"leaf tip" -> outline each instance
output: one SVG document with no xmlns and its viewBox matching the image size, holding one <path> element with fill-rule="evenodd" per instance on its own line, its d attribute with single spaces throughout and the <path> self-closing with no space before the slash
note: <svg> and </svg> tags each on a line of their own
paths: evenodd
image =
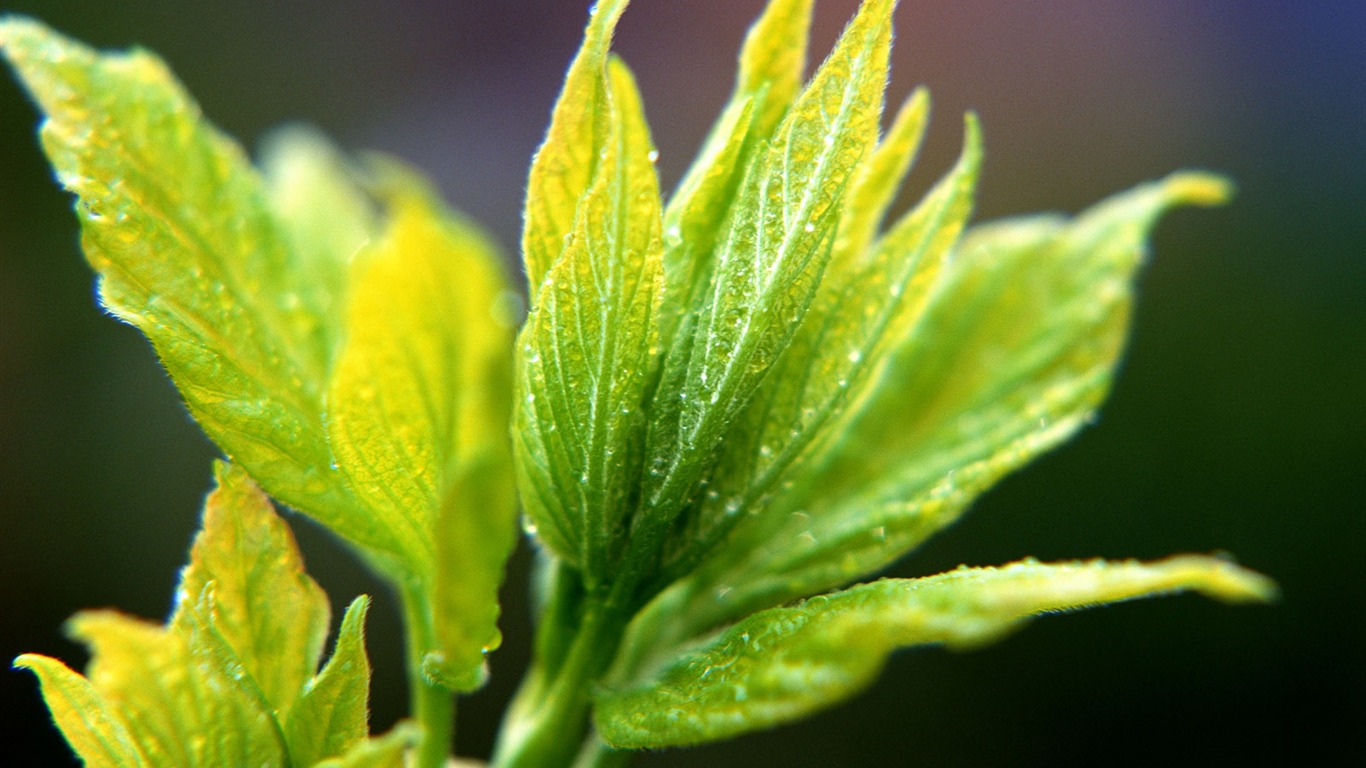
<svg viewBox="0 0 1366 768">
<path fill-rule="evenodd" d="M 15 657 L 11 663 L 11 669 L 16 670 L 21 670 L 36 671 L 35 666 L 41 663 L 46 657 L 37 654 L 25 653 Z M 5 20 L 0 20 L 1 24 Z"/>
<path fill-rule="evenodd" d="M 1229 603 L 1269 603 L 1277 601 L 1281 592 L 1277 583 L 1269 577 L 1241 566 L 1226 557 L 1210 557 L 1178 558 L 1177 561 L 1192 569 L 1192 589 L 1208 597 Z"/>
<path fill-rule="evenodd" d="M 31 17 L 15 14 L 2 14 L 0 18 L 0 50 L 26 37 L 30 37 L 43 28 L 41 24 Z"/>
<path fill-rule="evenodd" d="M 979 165 L 983 152 L 983 138 L 980 120 L 975 111 L 967 111 L 964 116 L 964 131 L 963 162 L 975 167 Z"/>
<path fill-rule="evenodd" d="M 1172 174 L 1164 179 L 1161 184 L 1166 197 L 1172 204 L 1185 204 L 1209 207 L 1227 204 L 1236 194 L 1236 185 L 1226 177 L 1216 173 L 1200 171 L 1184 171 Z"/>
</svg>

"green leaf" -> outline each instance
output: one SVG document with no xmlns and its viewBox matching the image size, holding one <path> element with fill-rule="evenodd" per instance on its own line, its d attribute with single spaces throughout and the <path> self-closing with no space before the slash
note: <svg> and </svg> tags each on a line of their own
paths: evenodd
<svg viewBox="0 0 1366 768">
<path fill-rule="evenodd" d="M 68 635 L 93 650 L 86 674 L 94 688 L 118 713 L 151 766 L 186 766 L 195 765 L 194 738 L 203 728 L 196 715 L 195 672 L 188 667 L 183 642 L 165 627 L 109 610 L 79 612 L 67 624 Z"/>
<path fill-rule="evenodd" d="M 358 597 L 349 606 L 343 619 L 333 654 L 321 671 L 303 688 L 302 693 L 288 714 L 285 731 L 292 761 L 297 765 L 310 766 L 323 759 L 340 755 L 367 737 L 370 668 L 364 645 L 364 624 L 369 605 L 368 597 Z"/>
<path fill-rule="evenodd" d="M 476 687 L 482 678 L 483 648 L 497 645 L 497 589 L 515 538 L 515 509 L 512 499 L 507 397 L 511 327 L 505 310 L 508 288 L 491 244 L 478 230 L 446 209 L 408 172 L 393 165 L 381 171 L 389 180 L 392 209 L 386 233 L 356 257 L 346 321 L 347 335 L 328 393 L 328 434 L 335 462 L 367 509 L 371 525 L 391 532 L 401 543 L 408 580 L 421 582 L 438 636 L 422 652 L 434 654 L 435 670 L 461 688 Z"/>
<path fill-rule="evenodd" d="M 34 654 L 24 654 L 15 659 L 14 667 L 33 671 L 41 683 L 43 696 L 52 712 L 55 722 L 72 748 L 88 768 L 140 768 L 170 764 L 149 762 L 139 751 L 125 724 L 110 708 L 90 683 L 56 659 Z"/>
<path fill-rule="evenodd" d="M 866 162 L 860 165 L 850 183 L 848 198 L 827 269 L 828 273 L 837 276 L 853 272 L 869 251 L 885 216 L 916 156 L 927 126 L 930 102 L 928 91 L 922 87 L 917 89 L 903 104 L 888 131 Z M 973 131 L 977 130 L 975 121 L 970 125 Z"/>
<path fill-rule="evenodd" d="M 590 586 L 611 574 L 640 470 L 645 421 L 642 411 L 646 385 L 657 360 L 658 330 L 657 315 L 663 289 L 660 231 L 661 208 L 649 134 L 634 82 L 626 66 L 614 58 L 609 65 L 609 130 L 591 185 L 580 204 L 563 253 L 550 271 L 519 340 L 517 409 L 514 425 L 524 503 L 543 540 L 570 563 L 585 570 Z"/>
<path fill-rule="evenodd" d="M 662 337 L 670 341 L 683 312 L 693 305 L 710 272 L 717 237 L 735 198 L 735 192 L 756 145 L 767 140 L 801 89 L 811 22 L 812 0 L 773 0 L 749 30 L 739 58 L 739 69 L 733 94 L 669 202 L 664 213 L 666 298 Z"/>
<path fill-rule="evenodd" d="M 1096 561 L 1053 564 L 1024 561 L 997 568 L 966 568 L 922 579 L 877 581 L 787 607 L 767 610 L 744 619 L 663 668 L 646 683 L 602 695 L 595 710 L 599 733 L 612 746 L 627 748 L 662 748 L 716 740 L 787 722 L 842 701 L 870 684 L 894 649 L 938 643 L 953 648 L 974 648 L 999 639 L 1039 613 L 1068 610 L 1190 589 L 1227 602 L 1269 601 L 1276 588 L 1264 577 L 1211 557 L 1183 556 L 1153 563 Z"/>
<path fill-rule="evenodd" d="M 1178 204 L 1213 204 L 1224 200 L 1228 187 L 1219 179 L 1203 174 L 1179 174 L 1114 197 L 1076 218 L 1036 217 L 986 225 L 969 232 L 935 282 L 920 320 L 906 327 L 878 376 L 878 385 L 847 415 L 842 434 L 804 462 L 795 486 L 783 490 L 761 514 L 747 518 L 719 557 L 680 589 L 689 591 L 699 628 L 841 585 L 888 564 L 952 521 L 997 479 L 1065 439 L 1090 420 L 1105 393 L 1127 334 L 1133 279 L 1145 251 L 1147 235 L 1163 211 Z"/>
<path fill-rule="evenodd" d="M 241 655 L 232 645 L 219 625 L 219 605 L 214 582 L 209 582 L 197 599 L 180 594 L 182 598 L 170 623 L 170 629 L 184 645 L 184 655 L 179 663 L 193 670 L 198 739 L 192 738 L 195 753 L 192 765 L 199 766 L 286 766 L 290 762 L 285 738 L 274 711 Z"/>
<path fill-rule="evenodd" d="M 747 514 L 761 513 L 770 494 L 796 481 L 805 466 L 801 458 L 844 435 L 846 404 L 863 402 L 883 384 L 880 373 L 896 343 L 920 320 L 930 288 L 939 274 L 970 213 L 981 157 L 980 133 L 975 119 L 968 117 L 962 157 L 955 168 L 864 257 L 827 274 L 801 328 L 723 444 L 722 457 L 692 523 L 681 535 L 678 572 L 686 573 Z M 845 219 L 860 218 L 888 203 L 889 195 L 867 193 L 870 182 L 863 184 L 864 199 L 851 200 Z M 883 155 L 903 153 L 899 135 Z M 894 186 L 896 178 L 885 178 L 876 186 Z M 875 171 L 876 176 L 895 176 L 888 169 Z M 898 159 L 894 163 L 904 173 L 906 166 Z M 739 543 L 752 546 L 753 540 L 745 537 Z"/>
<path fill-rule="evenodd" d="M 20 658 L 54 686 L 47 696 L 53 714 L 78 752 L 101 765 L 144 765 L 153 768 L 207 768 L 228 765 L 274 766 L 307 765 L 348 749 L 366 736 L 369 669 L 362 642 L 366 599 L 359 599 L 347 612 L 331 661 L 314 677 L 327 626 L 327 598 L 304 573 L 292 535 L 242 469 L 220 464 L 215 472 L 220 486 L 206 499 L 203 529 L 196 539 L 178 589 L 175 612 L 164 627 L 110 611 L 82 612 L 70 621 L 69 632 L 92 650 L 87 680 L 53 662 Z M 81 713 L 80 722 L 68 724 L 72 705 Z M 128 756 L 125 762 L 108 762 L 105 753 Z"/>
<path fill-rule="evenodd" d="M 724 235 L 718 244 L 715 270 L 696 313 L 686 318 L 667 356 L 648 440 L 648 468 L 642 505 L 649 513 L 636 518 L 632 533 L 633 559 L 652 557 L 677 515 L 715 459 L 715 452 L 729 425 L 747 403 L 792 336 L 816 290 L 838 222 L 848 180 L 876 140 L 887 70 L 892 4 L 886 0 L 865 2 L 827 59 L 784 118 L 770 144 L 758 150 L 742 183 Z"/>
<path fill-rule="evenodd" d="M 752 141 L 755 100 L 745 99 L 730 105 L 719 119 L 706 143 L 664 211 L 663 239 L 664 247 L 663 261 L 666 289 L 661 315 L 661 339 L 666 344 L 672 340 L 684 316 L 695 304 L 711 272 L 717 237 L 734 201 L 736 188 L 743 174 Z"/>
<path fill-rule="evenodd" d="M 778 124 L 802 89 L 812 17 L 813 0 L 771 0 L 748 31 L 740 53 L 736 84 L 729 106 L 735 106 L 748 99 L 757 98 L 763 102 L 756 115 L 755 134 L 766 139 Z"/>
<path fill-rule="evenodd" d="M 261 145 L 261 164 L 271 205 L 292 241 L 296 270 L 305 277 L 294 286 L 300 303 L 314 313 L 319 344 L 329 352 L 329 362 L 334 358 L 342 328 L 333 318 L 340 318 L 347 289 L 348 266 L 355 254 L 371 237 L 377 226 L 371 201 L 357 186 L 349 162 L 325 136 L 307 127 L 289 126 L 272 131 Z"/>
<path fill-rule="evenodd" d="M 99 276 L 99 295 L 106 309 L 146 333 L 200 425 L 232 457 L 282 501 L 303 510 L 369 551 L 394 555 L 397 545 L 383 528 L 371 525 L 330 465 L 331 459 L 319 414 L 336 330 L 328 327 L 336 280 L 318 279 L 321 264 L 342 262 L 349 253 L 324 255 L 321 240 L 296 251 L 310 225 L 283 222 L 272 209 L 273 194 L 237 145 L 208 123 L 159 59 L 144 51 L 102 54 L 24 18 L 0 21 L 0 47 L 46 116 L 41 130 L 44 147 L 63 185 L 76 195 L 85 255 Z"/>
<path fill-rule="evenodd" d="M 213 583 L 213 624 L 273 709 L 286 713 L 316 669 L 328 631 L 330 612 L 324 592 L 305 572 L 295 541 L 283 521 L 275 514 L 267 497 L 251 483 L 242 469 L 219 463 L 214 469 L 219 486 L 206 499 L 201 530 L 191 549 L 191 563 L 184 571 L 179 589 L 181 600 L 196 600 Z"/>
<path fill-rule="evenodd" d="M 599 152 L 606 142 L 607 116 L 610 110 L 605 73 L 613 31 L 629 0 L 602 0 L 595 5 L 580 48 L 568 70 L 562 90 L 554 108 L 546 139 L 533 158 L 528 181 L 523 239 L 523 254 L 531 306 L 535 306 L 543 281 L 565 247 L 565 240 L 573 230 L 581 198 L 590 185 Z"/>
</svg>

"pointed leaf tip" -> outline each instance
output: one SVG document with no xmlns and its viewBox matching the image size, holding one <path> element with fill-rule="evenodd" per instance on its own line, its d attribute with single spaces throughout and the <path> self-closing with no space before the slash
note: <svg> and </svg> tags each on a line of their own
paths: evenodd
<svg viewBox="0 0 1366 768">
<path fill-rule="evenodd" d="M 1236 185 L 1227 177 L 1214 173 L 1199 171 L 1185 171 L 1171 174 L 1160 182 L 1164 189 L 1166 198 L 1172 206 L 1186 204 L 1207 207 L 1224 205 L 1232 200 L 1236 193 Z"/>
</svg>

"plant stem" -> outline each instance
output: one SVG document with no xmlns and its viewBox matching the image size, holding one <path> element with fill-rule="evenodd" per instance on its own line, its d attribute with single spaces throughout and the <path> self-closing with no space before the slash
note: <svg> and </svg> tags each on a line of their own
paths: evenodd
<svg viewBox="0 0 1366 768">
<path fill-rule="evenodd" d="M 567 768 L 572 765 L 587 730 L 592 688 L 615 654 L 625 621 L 602 601 L 589 598 L 583 603 L 579 622 L 571 636 L 569 650 L 552 672 L 541 658 L 537 658 L 507 712 L 492 764 L 497 768 Z M 557 623 L 547 622 L 537 632 L 560 634 L 565 628 Z M 555 615 L 560 606 L 549 606 L 546 614 Z"/>
<path fill-rule="evenodd" d="M 444 768 L 450 754 L 454 733 L 456 713 L 455 693 L 449 689 L 432 683 L 422 671 L 423 657 L 427 650 L 437 646 L 427 595 L 420 585 L 406 585 L 401 591 L 408 657 L 407 668 L 410 699 L 410 714 L 421 727 L 421 734 L 412 768 Z"/>
</svg>

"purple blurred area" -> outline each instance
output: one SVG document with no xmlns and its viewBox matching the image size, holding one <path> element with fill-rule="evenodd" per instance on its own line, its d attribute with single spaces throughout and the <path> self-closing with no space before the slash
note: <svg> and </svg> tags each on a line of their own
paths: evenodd
<svg viewBox="0 0 1366 768">
<path fill-rule="evenodd" d="M 1132 347 L 1100 424 L 992 491 L 964 521 L 897 566 L 897 575 L 919 575 L 967 563 L 1225 550 L 1282 582 L 1284 598 L 1275 608 L 1229 608 L 1185 597 L 1043 620 L 1002 644 L 974 654 L 901 653 L 870 693 L 811 721 L 709 748 L 644 755 L 639 765 L 986 766 L 1366 764 L 1366 178 L 1366 3 L 1354 0 L 1295 3 L 1266 0 L 1028 0 L 1017 2 L 903 0 L 899 8 L 891 101 L 924 82 L 933 94 L 935 123 L 902 202 L 907 205 L 952 163 L 966 109 L 980 113 L 988 145 L 979 219 L 1043 210 L 1075 210 L 1134 183 L 1186 167 L 1216 168 L 1238 181 L 1240 197 L 1225 210 L 1175 213 L 1160 229 L 1142 286 Z M 38 118 L 10 78 L 0 78 L 0 613 L 0 660 L 33 650 L 83 664 L 83 651 L 62 637 L 60 624 L 79 608 L 113 606 L 150 618 L 164 614 L 209 481 L 212 447 L 198 434 L 139 334 L 99 315 L 66 195 L 54 185 L 32 132 Z M 586 18 L 587 2 L 508 0 L 425 2 L 7 0 L 2 10 L 32 15 L 101 48 L 139 44 L 163 55 L 216 123 L 250 146 L 283 121 L 315 123 L 348 149 L 382 149 L 426 169 L 453 203 L 488 225 L 515 261 L 525 171 Z M 637 0 L 622 21 L 616 49 L 638 72 L 667 187 L 677 180 L 730 88 L 736 49 L 761 0 Z M 322 531 L 294 516 L 311 568 L 339 607 L 359 592 L 379 593 L 370 624 L 375 728 L 387 728 L 405 709 L 396 612 L 387 594 Z M 493 657 L 493 684 L 460 706 L 460 753 L 486 756 L 502 709 L 527 657 L 526 551 L 513 560 L 505 610 L 506 647 Z M 0 766 L 74 765 L 39 701 L 31 675 L 0 670 Z M 815 50 L 827 51 L 856 2 L 819 1 Z"/>
</svg>

